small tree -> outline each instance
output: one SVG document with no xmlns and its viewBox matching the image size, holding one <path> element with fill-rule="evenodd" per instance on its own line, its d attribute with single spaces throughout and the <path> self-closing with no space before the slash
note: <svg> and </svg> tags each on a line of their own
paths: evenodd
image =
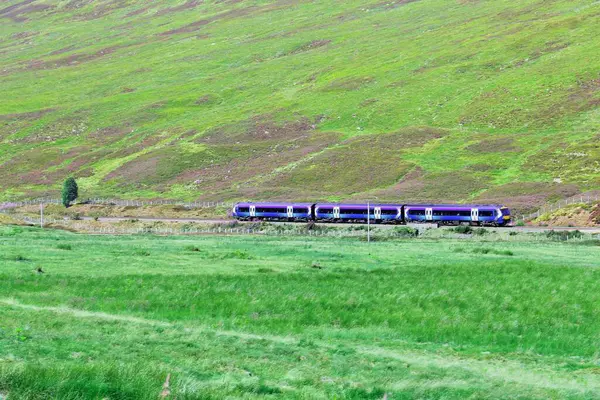
<svg viewBox="0 0 600 400">
<path fill-rule="evenodd" d="M 65 181 L 63 185 L 62 194 L 62 203 L 67 209 L 73 201 L 77 199 L 78 195 L 78 185 L 73 177 L 68 177 Z"/>
</svg>

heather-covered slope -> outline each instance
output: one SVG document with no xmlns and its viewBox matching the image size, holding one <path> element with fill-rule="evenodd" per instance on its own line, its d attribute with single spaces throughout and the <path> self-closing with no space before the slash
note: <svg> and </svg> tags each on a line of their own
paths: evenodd
<svg viewBox="0 0 600 400">
<path fill-rule="evenodd" d="M 0 189 L 4 198 L 55 193 L 66 175 L 76 175 L 84 194 L 126 197 L 235 198 L 342 199 L 378 198 L 382 200 L 503 201 L 522 208 L 600 186 L 600 3 L 593 1 L 422 0 L 325 2 L 296 0 L 202 1 L 79 0 L 65 1 L 10 0 L 1 3 L 0 70 L 2 101 L 0 105 Z"/>
</svg>

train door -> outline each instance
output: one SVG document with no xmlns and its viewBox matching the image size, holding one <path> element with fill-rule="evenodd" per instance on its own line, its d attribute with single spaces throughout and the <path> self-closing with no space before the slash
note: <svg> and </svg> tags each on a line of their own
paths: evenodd
<svg viewBox="0 0 600 400">
<path fill-rule="evenodd" d="M 255 206 L 251 206 L 249 207 L 250 217 L 255 217 L 256 215 L 256 208 Z"/>
<path fill-rule="evenodd" d="M 293 206 L 287 206 L 287 216 L 288 218 L 292 218 L 294 217 L 293 212 Z"/>
<path fill-rule="evenodd" d="M 334 207 L 333 210 L 333 216 L 335 219 L 339 219 L 340 217 L 340 207 Z"/>
<path fill-rule="evenodd" d="M 381 208 L 379 207 L 375 207 L 374 210 L 374 216 L 375 220 L 380 220 L 382 217 Z"/>
<path fill-rule="evenodd" d="M 433 219 L 433 212 L 432 208 L 426 208 L 425 211 L 425 217 L 426 221 L 432 221 Z"/>
<path fill-rule="evenodd" d="M 475 208 L 473 209 L 471 209 L 471 221 L 474 222 L 478 222 L 479 220 L 479 210 Z"/>
</svg>

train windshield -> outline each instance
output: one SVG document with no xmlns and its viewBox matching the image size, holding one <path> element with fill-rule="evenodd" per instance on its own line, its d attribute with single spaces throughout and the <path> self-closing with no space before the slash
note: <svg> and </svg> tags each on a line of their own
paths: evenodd
<svg viewBox="0 0 600 400">
<path fill-rule="evenodd" d="M 500 209 L 502 210 L 501 211 L 503 215 L 508 215 L 506 216 L 510 215 L 510 210 L 508 208 L 504 207 Z"/>
</svg>

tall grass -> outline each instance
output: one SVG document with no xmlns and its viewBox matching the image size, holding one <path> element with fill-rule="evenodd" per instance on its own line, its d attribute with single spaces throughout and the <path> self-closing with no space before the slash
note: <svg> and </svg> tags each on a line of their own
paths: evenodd
<svg viewBox="0 0 600 400">
<path fill-rule="evenodd" d="M 91 236 L 28 228 L 0 228 L 0 247 L 4 253 L 0 289 L 0 393 L 9 393 L 10 398 L 157 398 L 168 373 L 172 398 L 382 398 L 386 392 L 390 398 L 593 398 L 600 382 L 595 372 L 599 334 L 600 247 L 550 241 L 494 243 L 484 237 L 473 239 L 405 240 L 365 243 L 354 239 L 262 237 L 215 237 Z M 13 257 L 25 253 L 34 265 L 43 265 L 45 274 L 37 274 Z M 56 249 L 56 241 L 73 243 L 73 252 Z"/>
</svg>

